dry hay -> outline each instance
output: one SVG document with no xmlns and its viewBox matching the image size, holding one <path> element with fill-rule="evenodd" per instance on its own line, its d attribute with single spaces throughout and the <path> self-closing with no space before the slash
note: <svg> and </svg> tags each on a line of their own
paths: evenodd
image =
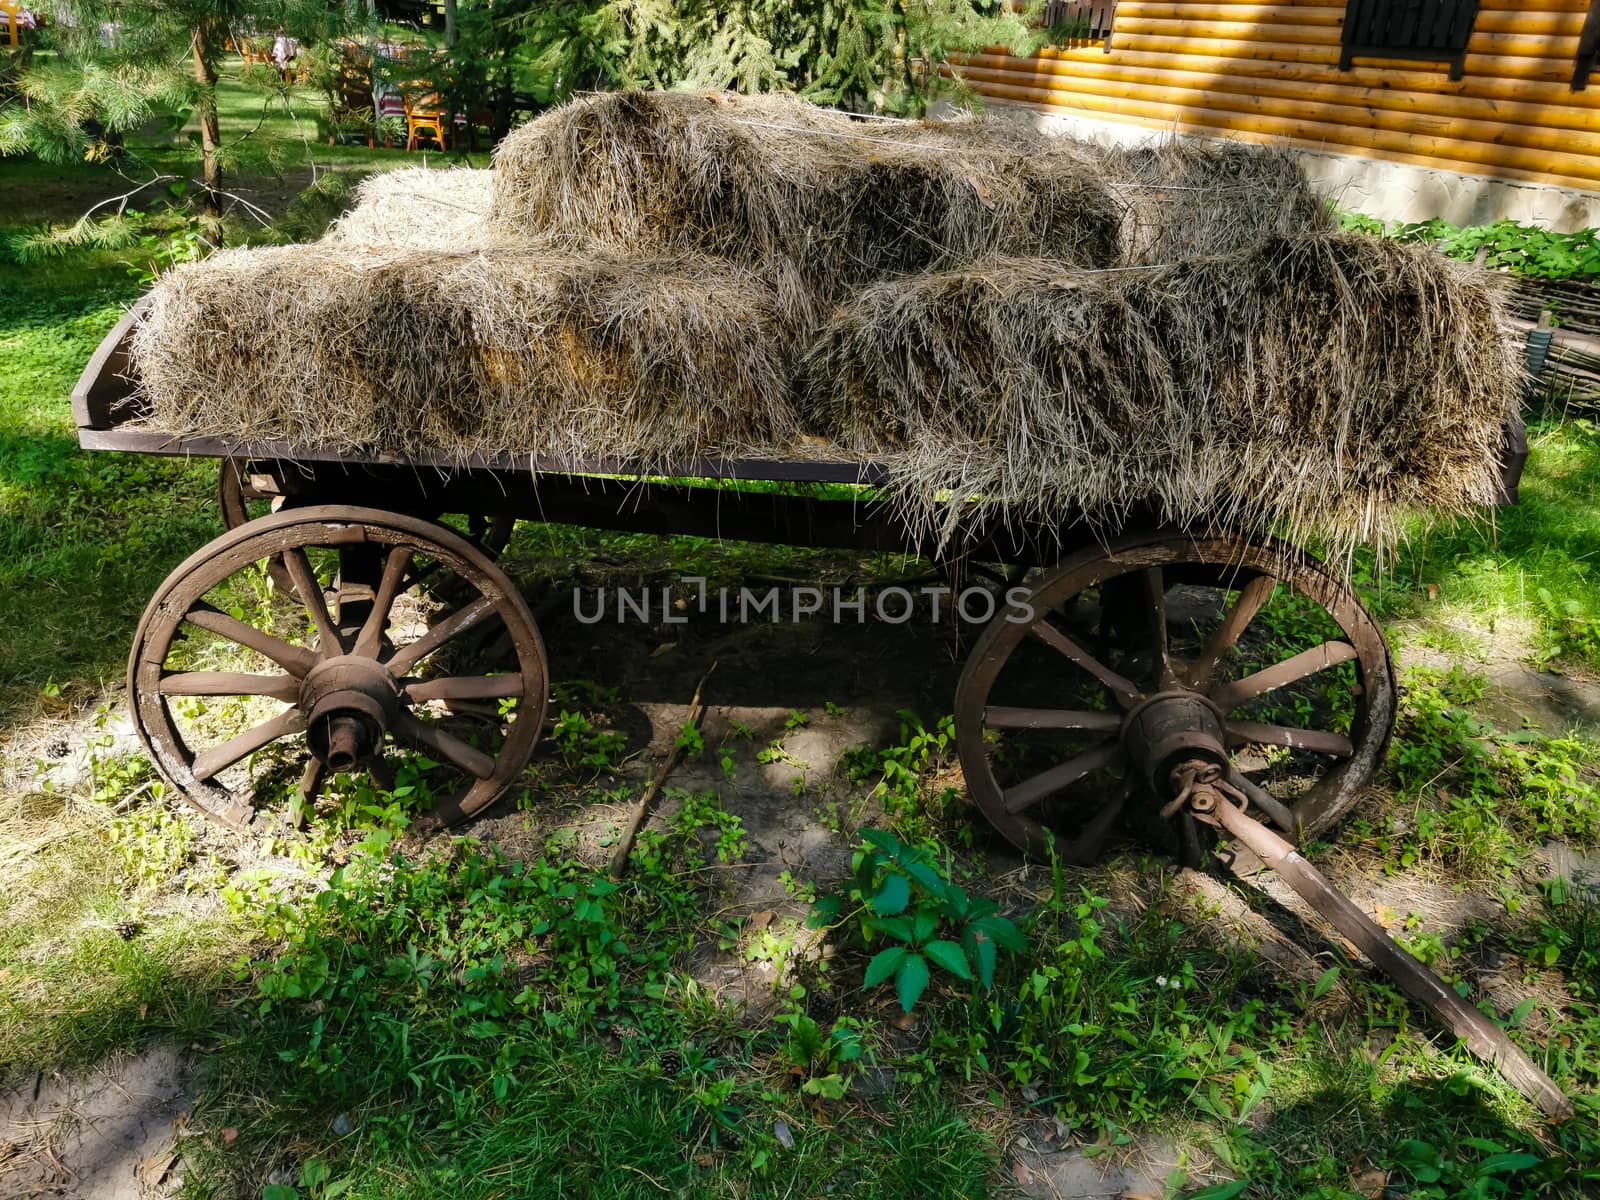
<svg viewBox="0 0 1600 1200">
<path fill-rule="evenodd" d="M 1134 264 L 1166 263 L 1189 257 L 1236 253 L 1270 236 L 1332 231 L 1335 225 L 1331 203 L 1310 185 L 1295 155 L 1286 148 L 1215 139 L 1199 140 L 1173 137 L 1135 148 L 1106 148 L 1098 152 L 1108 186 L 1126 204 L 1122 251 L 1123 262 Z"/>
<path fill-rule="evenodd" d="M 477 248 L 493 241 L 487 221 L 492 203 L 492 171 L 463 168 L 442 169 L 404 168 L 367 177 L 356 189 L 356 205 L 335 222 L 323 239 L 324 245 L 388 247 L 461 251 Z"/>
<path fill-rule="evenodd" d="M 134 346 L 150 423 L 168 432 L 435 459 L 493 452 L 665 464 L 685 457 L 794 453 L 805 429 L 835 439 L 832 452 L 886 460 L 902 514 L 936 541 L 989 512 L 1059 525 L 1081 513 L 1107 527 L 1141 508 L 1166 521 L 1329 537 L 1336 552 L 1391 536 L 1400 514 L 1422 508 L 1461 513 L 1493 498 L 1501 423 L 1517 403 L 1521 365 L 1496 328 L 1494 300 L 1476 278 L 1424 251 L 1328 233 L 1329 213 L 1286 151 L 1174 140 L 1136 150 L 1092 149 L 1000 121 L 864 122 L 790 98 L 630 92 L 580 100 L 540 117 L 500 144 L 494 172 L 406 170 L 367 181 L 358 204 L 321 246 L 228 252 L 163 279 Z M 797 375 L 808 391 L 804 423 L 793 400 Z"/>
<path fill-rule="evenodd" d="M 1337 227 L 1331 202 L 1310 184 L 1295 154 L 1286 147 L 1259 145 L 1226 140 L 1171 137 L 1133 148 L 1101 148 L 1098 159 L 1108 185 L 1126 206 L 1121 255 L 1126 264 L 1151 265 L 1187 258 L 1237 253 L 1269 237 L 1331 232 Z"/>
<path fill-rule="evenodd" d="M 633 457 L 649 464 L 787 445 L 799 435 L 791 396 L 793 349 L 768 289 L 746 273 L 702 259 L 627 261 L 502 246 L 489 253 L 449 253 L 301 246 L 225 252 L 167 275 L 157 284 L 132 346 L 148 424 L 165 432 L 434 459 L 503 452 L 584 458 Z"/>
<path fill-rule="evenodd" d="M 1080 273 L 1043 260 L 1012 260 L 868 288 L 834 319 L 810 355 L 808 408 L 810 418 L 860 455 L 882 459 L 891 469 L 895 501 L 913 525 L 942 539 L 962 523 L 994 514 L 1060 526 L 1080 513 L 1108 528 L 1137 508 L 1183 526 L 1281 530 L 1294 541 L 1323 537 L 1336 558 L 1358 543 L 1390 540 L 1402 513 L 1423 509 L 1459 513 L 1494 500 L 1502 424 L 1520 401 L 1521 363 L 1498 329 L 1496 299 L 1481 275 L 1425 250 L 1354 236 L 1271 237 L 1246 254 L 1203 258 L 1143 271 Z"/>
<path fill-rule="evenodd" d="M 998 255 L 1041 255 L 1082 266 L 1109 266 L 1116 256 L 1122 211 L 1085 159 L 1065 154 L 1035 155 L 1038 140 L 989 122 L 928 123 L 862 122 L 791 97 L 677 93 L 618 93 L 576 100 L 514 131 L 496 150 L 494 224 L 504 235 L 551 237 L 568 247 L 602 246 L 624 253 L 698 253 L 722 257 L 759 270 L 779 291 L 786 308 L 803 321 L 872 281 Z"/>
</svg>

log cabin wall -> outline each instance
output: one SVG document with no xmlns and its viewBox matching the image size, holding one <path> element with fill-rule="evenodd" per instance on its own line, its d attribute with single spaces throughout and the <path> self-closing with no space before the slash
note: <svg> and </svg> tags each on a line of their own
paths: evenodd
<svg viewBox="0 0 1600 1200">
<path fill-rule="evenodd" d="M 1119 0 L 1108 39 L 1080 38 L 1023 58 L 996 47 L 960 60 L 952 68 L 977 92 L 994 100 L 1073 118 L 1266 141 L 1491 179 L 1582 191 L 1579 208 L 1600 212 L 1600 101 L 1600 68 L 1588 84 L 1583 50 L 1591 61 L 1600 0 L 1488 0 L 1452 8 L 1447 0 L 1288 0 L 1273 4 L 1242 0 Z M 1425 40 L 1376 19 L 1369 10 L 1386 4 L 1417 9 L 1438 20 L 1429 59 L 1408 51 Z M 1392 26 L 1401 44 L 1389 58 L 1359 45 L 1345 70 L 1347 15 L 1353 19 L 1352 34 L 1368 40 Z M 1080 5 L 1051 6 L 1063 32 L 1082 31 L 1088 22 L 1066 20 Z M 1451 22 L 1471 33 L 1454 54 L 1448 46 Z"/>
</svg>

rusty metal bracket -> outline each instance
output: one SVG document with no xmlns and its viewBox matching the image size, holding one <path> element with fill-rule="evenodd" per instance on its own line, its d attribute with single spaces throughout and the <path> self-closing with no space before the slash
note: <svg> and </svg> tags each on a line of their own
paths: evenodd
<svg viewBox="0 0 1600 1200">
<path fill-rule="evenodd" d="M 1297 852 L 1291 844 L 1245 813 L 1246 795 L 1224 779 L 1214 763 L 1194 759 L 1174 766 L 1169 783 L 1176 797 L 1162 812 L 1175 814 L 1183 804 L 1198 819 L 1227 832 L 1253 852 L 1338 931 L 1353 943 L 1408 996 L 1436 1014 L 1477 1057 L 1495 1066 L 1508 1081 L 1555 1120 L 1567 1120 L 1575 1114 L 1572 1102 L 1546 1074 L 1498 1027 L 1395 942 Z"/>
</svg>

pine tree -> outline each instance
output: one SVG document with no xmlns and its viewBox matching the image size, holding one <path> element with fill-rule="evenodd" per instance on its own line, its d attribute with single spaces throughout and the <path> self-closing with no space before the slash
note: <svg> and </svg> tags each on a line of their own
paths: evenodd
<svg viewBox="0 0 1600 1200">
<path fill-rule="evenodd" d="M 117 153 L 121 136 L 157 116 L 191 114 L 199 127 L 203 210 L 213 230 L 220 219 L 225 155 L 217 107 L 218 70 L 227 39 L 261 31 L 282 32 L 306 41 L 328 37 L 354 16 L 320 0 L 55 0 L 53 35 L 57 54 L 19 73 L 16 99 L 0 105 L 0 153 L 32 152 L 49 162 L 102 161 Z"/>
</svg>

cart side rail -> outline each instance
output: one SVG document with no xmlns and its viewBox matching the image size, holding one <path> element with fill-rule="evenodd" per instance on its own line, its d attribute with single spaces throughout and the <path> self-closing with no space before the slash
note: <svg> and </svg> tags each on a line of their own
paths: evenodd
<svg viewBox="0 0 1600 1200">
<path fill-rule="evenodd" d="M 131 363 L 130 346 L 132 331 L 148 307 L 149 297 L 143 297 L 130 308 L 97 348 L 85 366 L 71 394 L 73 416 L 79 430 L 110 430 L 118 423 L 114 411 L 133 395 L 134 387 L 128 376 Z"/>
</svg>

